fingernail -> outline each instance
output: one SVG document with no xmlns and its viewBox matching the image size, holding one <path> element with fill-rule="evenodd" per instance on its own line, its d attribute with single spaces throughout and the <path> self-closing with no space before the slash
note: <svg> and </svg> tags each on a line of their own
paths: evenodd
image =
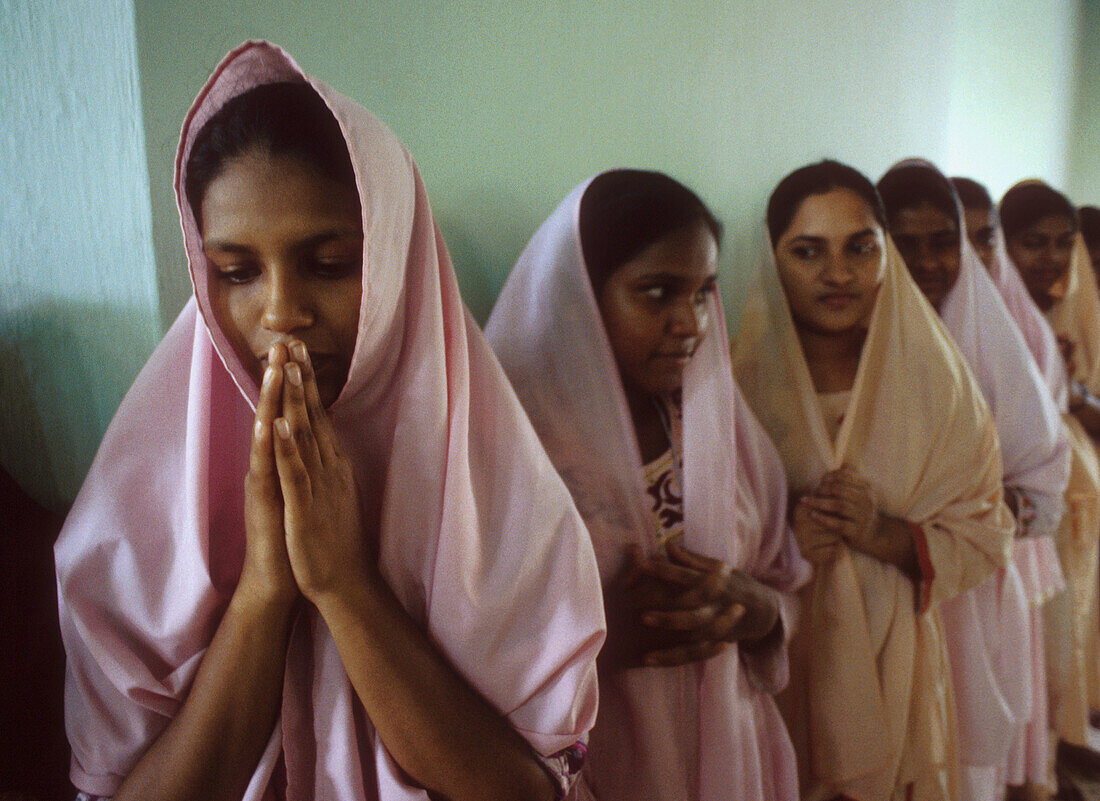
<svg viewBox="0 0 1100 801">
<path fill-rule="evenodd" d="M 262 382 L 265 387 L 269 385 L 274 379 L 275 371 L 275 367 L 269 366 L 264 372 Z"/>
<path fill-rule="evenodd" d="M 291 347 L 292 353 L 296 360 L 302 363 L 305 363 L 308 357 L 306 346 L 301 341 L 296 341 Z"/>
<path fill-rule="evenodd" d="M 274 361 L 276 357 L 278 345 L 272 345 L 268 352 L 268 357 L 269 361 Z"/>
<path fill-rule="evenodd" d="M 254 437 L 258 439 L 263 437 L 266 431 L 266 427 L 262 420 L 256 420 L 254 424 Z"/>
<path fill-rule="evenodd" d="M 280 436 L 284 439 L 290 439 L 290 428 L 288 420 L 280 417 L 275 420 L 275 426 Z"/>
<path fill-rule="evenodd" d="M 297 363 L 291 362 L 286 365 L 286 373 L 289 381 L 292 385 L 300 387 L 302 384 L 302 378 L 300 368 Z"/>
</svg>

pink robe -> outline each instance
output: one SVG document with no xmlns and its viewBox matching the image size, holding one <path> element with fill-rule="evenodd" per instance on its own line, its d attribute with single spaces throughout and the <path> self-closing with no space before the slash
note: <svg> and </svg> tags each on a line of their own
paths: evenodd
<svg viewBox="0 0 1100 801">
<path fill-rule="evenodd" d="M 369 541 L 383 576 L 409 614 L 460 674 L 544 756 L 581 740 L 595 718 L 597 688 L 594 659 L 604 635 L 597 569 L 584 526 L 497 363 L 465 308 L 413 160 L 389 130 L 362 108 L 303 73 L 285 52 L 266 42 L 248 42 L 228 55 L 203 89 L 184 124 L 176 184 L 195 293 L 122 402 L 56 547 L 62 630 L 67 650 L 66 716 L 73 753 L 71 779 L 83 792 L 109 796 L 180 708 L 235 589 L 244 556 L 243 487 L 257 387 L 211 315 L 207 265 L 194 218 L 181 190 L 188 153 L 198 129 L 228 99 L 256 85 L 281 80 L 307 82 L 326 101 L 344 132 L 359 184 L 365 240 L 360 328 L 347 383 L 329 411 L 360 490 Z M 293 628 L 287 653 L 282 711 L 244 798 L 383 800 L 427 799 L 391 759 L 356 696 L 322 617 L 307 604 Z"/>
<path fill-rule="evenodd" d="M 628 543 L 655 553 L 658 544 L 648 512 L 639 447 L 615 362 L 583 260 L 578 229 L 578 210 L 587 181 L 569 195 L 529 242 L 507 282 L 485 331 L 554 462 L 565 479 L 588 525 L 604 581 L 618 574 Z M 734 647 L 708 661 L 672 668 L 636 668 L 601 676 L 601 706 L 584 775 L 589 790 L 600 801 L 784 801 L 797 799 L 796 771 L 791 743 L 771 696 L 787 682 L 786 647 L 751 655 Z M 708 302 L 711 326 L 685 373 L 683 388 L 683 471 L 685 546 L 720 559 L 785 593 L 804 582 L 806 571 L 786 522 L 786 484 L 775 451 L 744 403 L 732 379 L 722 313 L 716 295 Z"/>
</svg>

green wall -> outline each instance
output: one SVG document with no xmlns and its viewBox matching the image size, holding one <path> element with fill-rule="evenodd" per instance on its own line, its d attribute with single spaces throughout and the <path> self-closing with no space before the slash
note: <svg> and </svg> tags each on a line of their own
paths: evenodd
<svg viewBox="0 0 1100 801">
<path fill-rule="evenodd" d="M 148 183 L 140 111 L 132 4 L 127 0 L 45 0 L 36 3 L 0 2 L 0 44 L 3 48 L 0 100 L 4 121 L 0 128 L 0 362 L 0 464 L 40 502 L 60 510 L 66 507 L 77 491 L 115 409 L 162 333 L 158 316 Z"/>
<path fill-rule="evenodd" d="M 306 69 L 368 106 L 395 130 L 417 159 L 454 259 L 466 300 L 480 320 L 486 316 L 500 285 L 528 237 L 572 186 L 594 171 L 620 165 L 659 167 L 687 181 L 711 201 L 730 230 L 723 275 L 732 314 L 757 250 L 764 198 L 777 179 L 796 165 L 828 155 L 846 159 L 875 177 L 898 158 L 920 154 L 1004 185 L 997 157 L 1013 157 L 1001 171 L 1062 179 L 1069 94 L 1075 42 L 1076 6 L 1071 2 L 889 2 L 741 1 L 677 3 L 620 2 L 337 2 L 308 14 L 303 4 L 276 1 L 209 4 L 137 2 L 136 13 L 157 252 L 166 321 L 188 295 L 170 186 L 172 158 L 180 120 L 207 73 L 227 50 L 248 37 L 270 38 L 286 47 Z M 979 53 L 1014 67 L 991 77 L 991 103 L 973 103 L 964 73 Z M 998 131 L 996 148 L 951 142 L 988 126 Z M 1022 105 L 1041 98 L 1043 114 L 1027 115 Z M 975 149 L 993 158 L 970 159 Z M 1023 43 L 1018 26 L 1032 33 Z"/>
<path fill-rule="evenodd" d="M 620 165 L 661 168 L 695 186 L 728 224 L 721 279 L 733 318 L 760 250 L 762 209 L 769 189 L 790 169 L 826 155 L 845 159 L 875 178 L 896 159 L 919 154 L 985 181 L 998 193 L 1018 177 L 1036 175 L 1100 198 L 1100 132 L 1100 11 L 1070 0 L 800 1 L 703 0 L 677 3 L 630 0 L 467 2 L 199 2 L 0 0 L 0 42 L 5 48 L 0 100 L 7 114 L 0 142 L 0 314 L 0 460 L 34 495 L 56 507 L 71 500 L 113 411 L 157 339 L 190 295 L 171 186 L 171 170 L 180 123 L 196 92 L 224 53 L 248 37 L 266 37 L 284 45 L 308 70 L 373 110 L 399 134 L 419 162 L 468 303 L 482 321 L 523 243 L 572 186 L 594 171 Z"/>
</svg>

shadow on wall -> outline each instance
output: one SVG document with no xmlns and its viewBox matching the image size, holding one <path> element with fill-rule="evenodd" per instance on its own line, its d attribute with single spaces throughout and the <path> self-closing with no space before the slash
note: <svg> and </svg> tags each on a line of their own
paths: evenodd
<svg viewBox="0 0 1100 801">
<path fill-rule="evenodd" d="M 23 306 L 0 319 L 0 462 L 17 482 L 38 502 L 54 512 L 64 513 L 77 493 L 105 431 L 127 389 L 155 346 L 157 323 L 149 314 L 100 305 L 61 301 Z"/>
</svg>

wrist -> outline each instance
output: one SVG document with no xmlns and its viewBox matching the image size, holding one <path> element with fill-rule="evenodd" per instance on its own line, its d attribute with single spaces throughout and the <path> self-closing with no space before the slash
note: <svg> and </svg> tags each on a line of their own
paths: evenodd
<svg viewBox="0 0 1100 801">
<path fill-rule="evenodd" d="M 249 581 L 242 572 L 242 578 L 234 592 L 230 602 L 231 608 L 251 618 L 279 619 L 288 618 L 294 610 L 301 595 L 296 586 L 277 585 L 267 582 Z"/>
</svg>

